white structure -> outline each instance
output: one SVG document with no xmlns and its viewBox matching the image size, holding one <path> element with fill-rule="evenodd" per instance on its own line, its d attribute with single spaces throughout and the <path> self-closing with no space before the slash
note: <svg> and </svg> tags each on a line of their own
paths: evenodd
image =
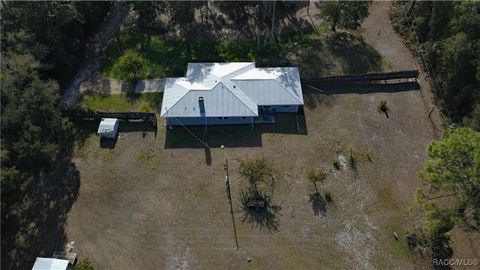
<svg viewBox="0 0 480 270">
<path fill-rule="evenodd" d="M 32 268 L 32 270 L 66 270 L 68 266 L 69 262 L 68 260 L 49 258 L 37 257 L 35 262 Z"/>
<path fill-rule="evenodd" d="M 227 124 L 251 124 L 262 121 L 278 112 L 297 112 L 299 106 L 304 104 L 298 68 L 294 67 L 256 68 L 254 62 L 236 62 L 232 63 L 188 63 L 186 77 L 166 79 L 164 94 L 161 112 L 161 116 L 167 119 L 167 125 L 204 125 Z"/>
<path fill-rule="evenodd" d="M 100 136 L 104 138 L 115 139 L 116 137 L 118 132 L 119 120 L 115 118 L 102 118 L 97 132 Z"/>
</svg>

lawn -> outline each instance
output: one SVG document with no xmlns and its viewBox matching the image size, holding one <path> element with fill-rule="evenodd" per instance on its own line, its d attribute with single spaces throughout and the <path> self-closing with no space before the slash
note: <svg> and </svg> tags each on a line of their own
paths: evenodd
<svg viewBox="0 0 480 270">
<path fill-rule="evenodd" d="M 102 111 L 129 112 L 127 111 L 148 112 L 160 112 L 163 95 L 163 93 L 146 93 L 142 94 L 120 94 L 116 95 L 100 94 L 84 95 L 79 102 L 79 106 L 83 109 L 89 110 Z"/>
<path fill-rule="evenodd" d="M 411 257 L 405 241 L 396 241 L 393 236 L 394 231 L 403 239 L 410 225 L 415 222 L 413 213 L 409 210 L 414 204 L 415 190 L 418 186 L 417 174 L 426 158 L 425 148 L 434 136 L 419 91 L 364 91 L 360 88 L 350 92 L 340 92 L 336 89 L 323 89 L 327 95 L 305 90 L 305 117 L 300 116 L 298 130 L 295 117 L 291 115 L 278 115 L 276 125 L 242 126 L 193 127 L 188 131 L 180 127 L 169 130 L 164 126 L 164 119 L 159 119 L 157 132 L 136 131 L 131 128 L 122 130 L 114 149 L 100 149 L 98 139 L 93 135 L 76 152 L 75 164 L 81 175 L 79 195 L 68 216 L 66 228 L 67 240 L 75 241 L 81 257 L 88 257 L 97 269 L 176 269 L 180 268 L 205 269 L 241 269 L 249 267 L 256 269 L 318 269 L 319 265 L 326 269 L 394 269 L 401 265 L 402 269 L 422 269 L 428 262 Z M 271 211 L 253 218 L 245 213 L 240 204 L 240 191 L 244 185 L 238 174 L 238 159 L 261 158 L 271 159 L 277 169 L 278 177 L 270 203 Z M 315 188 L 307 179 L 306 172 L 310 167 L 321 168 L 328 172 L 327 180 L 318 186 L 322 197 L 328 192 L 332 193 L 333 203 L 321 208 L 310 200 Z M 224 158 L 229 158 L 229 165 L 234 214 L 239 249 L 235 249 L 235 238 L 225 186 Z M 342 155 L 348 158 L 352 148 L 357 159 L 355 171 L 352 167 L 334 173 L 328 171 L 332 166 L 332 161 Z M 379 100 L 387 100 L 391 110 L 389 118 L 378 112 L 376 106 Z M 212 147 L 207 149 L 198 139 Z"/>
</svg>

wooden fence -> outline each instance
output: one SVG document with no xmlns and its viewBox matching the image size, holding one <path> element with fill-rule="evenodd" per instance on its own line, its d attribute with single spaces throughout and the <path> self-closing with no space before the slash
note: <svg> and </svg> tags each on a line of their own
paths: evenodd
<svg viewBox="0 0 480 270">
<path fill-rule="evenodd" d="M 362 82 L 383 81 L 395 79 L 418 79 L 419 74 L 418 70 L 408 70 L 406 71 L 399 71 L 380 73 L 370 73 L 355 75 L 336 76 L 332 76 L 313 78 L 305 78 L 301 80 L 308 83 L 321 82 Z"/>
</svg>

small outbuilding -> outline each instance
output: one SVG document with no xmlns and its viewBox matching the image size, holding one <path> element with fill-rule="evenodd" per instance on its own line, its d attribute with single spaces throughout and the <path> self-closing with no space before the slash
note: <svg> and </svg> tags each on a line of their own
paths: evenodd
<svg viewBox="0 0 480 270">
<path fill-rule="evenodd" d="M 97 132 L 102 138 L 115 139 L 118 133 L 119 121 L 117 118 L 102 118 Z"/>
<path fill-rule="evenodd" d="M 67 260 L 61 259 L 49 258 L 37 257 L 35 262 L 32 268 L 32 270 L 64 270 L 68 269 L 69 261 Z"/>
</svg>

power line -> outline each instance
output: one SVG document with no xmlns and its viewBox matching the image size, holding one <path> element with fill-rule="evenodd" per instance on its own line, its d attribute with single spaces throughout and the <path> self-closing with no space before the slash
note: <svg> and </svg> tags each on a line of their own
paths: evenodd
<svg viewBox="0 0 480 270">
<path fill-rule="evenodd" d="M 211 148 L 207 143 L 202 140 L 186 127 L 179 119 L 175 117 L 175 120 L 184 128 L 195 138 L 203 145 L 209 149 L 211 149 Z"/>
</svg>

